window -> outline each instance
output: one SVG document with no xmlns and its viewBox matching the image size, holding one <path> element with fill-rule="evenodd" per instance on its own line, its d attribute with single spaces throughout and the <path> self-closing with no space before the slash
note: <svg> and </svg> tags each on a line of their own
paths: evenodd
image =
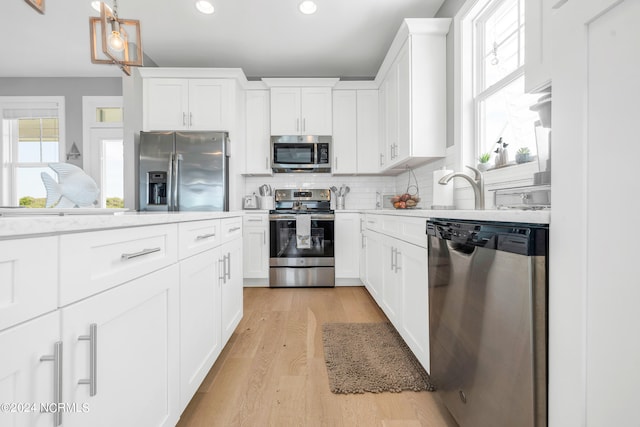
<svg viewBox="0 0 640 427">
<path fill-rule="evenodd" d="M 30 207 L 45 207 L 46 191 L 40 176 L 42 172 L 47 172 L 55 178 L 56 174 L 51 171 L 47 164 L 59 162 L 64 149 L 62 120 L 64 107 L 63 97 L 0 97 L 0 116 L 2 120 L 2 204 L 14 206 L 19 205 Z"/>
<path fill-rule="evenodd" d="M 536 154 L 534 123 L 538 115 L 528 109 L 540 97 L 524 93 L 524 0 L 480 0 L 476 6 L 477 14 L 471 14 L 473 39 L 472 45 L 473 55 L 473 105 L 475 121 L 476 158 L 485 153 L 491 153 L 492 159 L 497 155 L 493 152 L 498 148 L 497 141 L 508 144 L 509 159 L 512 164 L 516 152 L 523 147 L 528 148 L 531 156 Z"/>
</svg>

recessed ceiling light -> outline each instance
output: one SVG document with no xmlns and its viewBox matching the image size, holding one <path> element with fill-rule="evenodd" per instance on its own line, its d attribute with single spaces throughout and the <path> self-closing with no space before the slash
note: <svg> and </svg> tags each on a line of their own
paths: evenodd
<svg viewBox="0 0 640 427">
<path fill-rule="evenodd" d="M 194 3 L 197 9 L 197 10 L 204 14 L 213 14 L 214 12 L 214 7 L 209 1 L 203 0 L 199 0 Z"/>
<path fill-rule="evenodd" d="M 316 3 L 311 0 L 304 0 L 306 1 L 302 1 L 299 5 L 299 9 L 301 13 L 309 15 L 314 13 L 317 11 L 317 7 Z"/>
</svg>

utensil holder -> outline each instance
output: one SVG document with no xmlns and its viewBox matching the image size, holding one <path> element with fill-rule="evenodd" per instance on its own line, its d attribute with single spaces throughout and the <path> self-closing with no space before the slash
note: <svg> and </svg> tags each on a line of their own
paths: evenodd
<svg viewBox="0 0 640 427">
<path fill-rule="evenodd" d="M 344 210 L 345 208 L 345 197 L 343 196 L 337 196 L 336 201 L 336 209 L 339 210 Z"/>
</svg>

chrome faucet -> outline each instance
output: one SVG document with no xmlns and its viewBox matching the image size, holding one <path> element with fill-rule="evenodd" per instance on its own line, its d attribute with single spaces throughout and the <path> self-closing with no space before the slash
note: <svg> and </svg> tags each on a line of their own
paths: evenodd
<svg viewBox="0 0 640 427">
<path fill-rule="evenodd" d="M 451 180 L 455 177 L 460 177 L 466 179 L 470 184 L 473 189 L 474 193 L 475 201 L 475 210 L 483 210 L 485 205 L 484 200 L 484 181 L 483 177 L 482 172 L 475 168 L 470 166 L 465 166 L 474 171 L 475 175 L 475 179 L 466 174 L 462 172 L 454 172 L 444 176 L 438 181 L 440 185 L 445 185 Z"/>
</svg>

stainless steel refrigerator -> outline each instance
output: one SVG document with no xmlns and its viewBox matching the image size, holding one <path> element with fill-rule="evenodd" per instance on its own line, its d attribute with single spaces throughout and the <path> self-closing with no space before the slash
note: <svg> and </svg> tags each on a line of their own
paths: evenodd
<svg viewBox="0 0 640 427">
<path fill-rule="evenodd" d="M 228 134 L 224 132 L 184 132 L 140 132 L 139 153 L 139 211 L 229 211 L 228 171 Z"/>
</svg>

